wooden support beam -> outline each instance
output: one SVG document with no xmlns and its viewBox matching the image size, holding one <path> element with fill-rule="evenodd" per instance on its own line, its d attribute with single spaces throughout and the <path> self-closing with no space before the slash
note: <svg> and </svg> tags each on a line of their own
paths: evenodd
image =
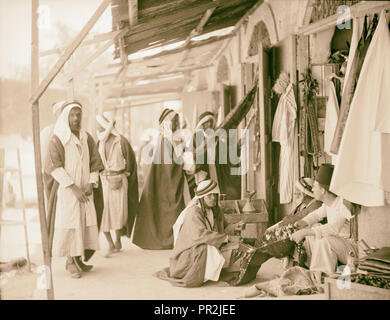
<svg viewBox="0 0 390 320">
<path fill-rule="evenodd" d="M 200 21 L 196 28 L 192 30 L 190 34 L 185 41 L 184 46 L 185 48 L 189 44 L 192 38 L 199 35 L 215 10 L 217 8 L 215 7 L 207 10 Z"/>
<path fill-rule="evenodd" d="M 182 53 L 181 57 L 179 58 L 177 62 L 170 70 L 174 70 L 178 68 L 188 55 L 189 51 L 189 49 L 187 48 L 190 43 L 192 38 L 198 35 L 202 32 L 203 28 L 215 10 L 217 8 L 215 7 L 207 10 L 200 21 L 196 28 L 192 30 L 188 37 L 187 37 L 183 46 L 185 49 Z"/>
<path fill-rule="evenodd" d="M 109 95 L 105 98 L 116 98 L 125 97 L 132 96 L 130 97 L 143 96 L 149 96 L 155 94 L 179 94 L 183 91 L 180 90 L 176 91 L 168 89 L 155 90 L 154 92 L 146 91 L 136 91 L 131 89 L 133 88 L 128 88 L 123 90 L 121 90 L 121 93 L 118 97 L 118 94 L 114 93 L 110 95 Z"/>
<path fill-rule="evenodd" d="M 83 41 L 79 46 L 81 47 L 99 43 L 105 41 L 110 40 L 119 32 L 117 31 L 113 31 L 111 32 L 95 35 L 92 39 Z M 62 54 L 67 47 L 68 46 L 63 46 L 65 47 L 60 47 L 40 52 L 40 57 L 43 57 L 55 54 Z"/>
<path fill-rule="evenodd" d="M 361 17 L 365 15 L 372 14 L 380 12 L 385 9 L 390 9 L 390 1 L 364 1 L 351 6 L 350 11 L 350 18 L 357 18 Z M 340 21 L 344 14 L 345 13 L 341 12 L 333 15 L 321 20 L 298 29 L 298 34 L 304 35 L 306 36 L 311 34 L 320 32 L 329 28 L 335 27 Z"/>
<path fill-rule="evenodd" d="M 178 93 L 163 93 L 159 94 L 159 93 L 155 94 L 151 94 L 136 96 L 129 96 L 120 98 L 116 97 L 112 98 L 108 98 L 104 100 L 104 107 L 112 107 L 119 104 L 124 101 L 124 103 L 135 103 L 133 104 L 142 103 L 153 103 L 157 101 L 162 101 L 175 100 L 180 99 L 180 94 Z"/>
<path fill-rule="evenodd" d="M 32 95 L 29 100 L 33 105 L 38 100 L 68 60 L 89 32 L 106 9 L 110 3 L 110 0 L 103 0 L 102 2 L 90 19 L 77 36 L 72 43 L 65 51 L 45 78 L 41 83 L 37 89 Z"/>
<path fill-rule="evenodd" d="M 148 61 L 157 58 L 172 54 L 179 53 L 187 49 L 182 46 L 178 48 L 170 50 L 166 50 L 159 53 L 151 56 L 147 56 L 140 58 L 136 59 L 132 59 L 130 60 L 132 63 L 144 61 Z M 234 34 L 233 33 L 221 36 L 216 36 L 205 40 L 199 41 L 194 41 L 189 44 L 188 48 L 190 49 L 203 46 L 214 42 L 222 41 L 226 39 L 232 38 Z M 108 68 L 117 68 L 121 66 L 119 63 L 108 64 Z"/>
<path fill-rule="evenodd" d="M 131 82 L 143 80 L 155 79 L 161 77 L 163 81 L 164 76 L 169 77 L 175 75 L 183 74 L 184 73 L 202 69 L 208 68 L 211 66 L 209 65 L 202 65 L 204 66 L 200 66 L 188 68 L 180 68 L 173 71 L 169 71 L 165 72 L 166 71 L 146 75 L 134 76 L 130 77 L 126 77 L 122 79 L 122 82 Z M 111 73 L 109 74 L 96 76 L 96 79 L 106 79 L 106 80 L 114 78 L 116 75 L 116 73 Z M 112 81 L 109 82 L 112 83 Z"/>
<path fill-rule="evenodd" d="M 45 209 L 41 157 L 40 129 L 39 122 L 39 95 L 38 98 L 32 101 L 32 114 L 33 134 L 34 152 L 35 168 L 37 191 L 39 214 L 41 234 L 42 249 L 43 253 L 44 265 L 43 283 L 45 287 L 39 289 L 46 289 L 47 299 L 52 300 L 54 299 L 54 295 L 51 265 L 51 254 L 49 250 L 49 240 Z M 31 41 L 31 92 L 33 92 L 37 89 L 39 82 L 39 40 L 38 17 L 39 0 L 32 0 Z"/>
<path fill-rule="evenodd" d="M 138 0 L 128 0 L 129 19 L 129 23 L 130 27 L 132 27 L 138 23 Z"/>
<path fill-rule="evenodd" d="M 127 27 L 126 29 L 121 30 L 114 33 L 112 38 L 99 48 L 89 57 L 79 65 L 75 71 L 72 71 L 72 75 L 71 73 L 70 78 L 73 78 L 76 74 L 80 72 L 93 61 L 106 51 L 108 48 L 112 46 L 117 38 L 122 36 L 128 31 Z"/>
<path fill-rule="evenodd" d="M 148 106 L 153 105 L 158 103 L 162 103 L 168 100 L 164 99 L 158 99 L 160 100 L 155 100 L 152 102 L 144 102 L 136 104 L 130 103 L 132 104 L 128 104 L 122 105 L 120 104 L 116 105 L 118 106 L 105 108 L 106 111 L 112 111 L 117 110 L 128 109 L 132 108 Z"/>
</svg>

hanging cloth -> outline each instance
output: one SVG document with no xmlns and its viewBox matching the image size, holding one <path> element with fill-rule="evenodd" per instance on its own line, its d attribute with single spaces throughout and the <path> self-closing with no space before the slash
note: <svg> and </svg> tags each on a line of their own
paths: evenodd
<svg viewBox="0 0 390 320">
<path fill-rule="evenodd" d="M 375 31 L 377 23 L 377 19 L 375 15 L 374 18 L 370 25 L 369 31 L 367 28 L 367 20 L 365 20 L 363 33 L 360 39 L 355 53 L 352 61 L 350 69 L 344 83 L 344 87 L 341 104 L 339 116 L 335 132 L 330 151 L 334 154 L 338 154 L 342 137 L 345 129 L 346 123 L 350 109 L 351 104 L 361 72 L 362 66 L 365 60 L 366 54 L 371 42 L 371 40 Z"/>
<path fill-rule="evenodd" d="M 385 13 L 382 11 L 379 22 L 366 56 L 352 102 L 343 137 L 341 142 L 339 156 L 334 171 L 330 187 L 331 191 L 351 202 L 366 206 L 383 206 L 385 202 L 385 191 L 390 192 L 390 175 L 389 171 L 390 157 L 390 113 L 388 109 L 390 98 L 390 34 Z"/>
<path fill-rule="evenodd" d="M 279 183 L 280 203 L 290 203 L 292 199 L 294 184 L 294 163 L 293 158 L 295 125 L 297 108 L 292 84 L 290 84 L 280 98 L 274 119 L 272 130 L 272 140 L 280 143 L 281 146 L 279 172 Z"/>
<path fill-rule="evenodd" d="M 335 87 L 332 81 L 330 81 L 329 88 L 329 95 L 326 107 L 325 127 L 324 134 L 324 151 L 332 156 L 332 162 L 334 165 L 336 159 L 330 149 L 336 126 L 338 118 L 339 111 L 339 107 Z"/>
</svg>

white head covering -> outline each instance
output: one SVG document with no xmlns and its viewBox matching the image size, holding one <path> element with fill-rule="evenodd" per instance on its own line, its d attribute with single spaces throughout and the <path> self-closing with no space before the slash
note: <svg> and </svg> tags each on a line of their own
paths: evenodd
<svg viewBox="0 0 390 320">
<path fill-rule="evenodd" d="M 219 194 L 220 192 L 219 188 L 216 182 L 212 180 L 207 180 L 200 182 L 196 190 L 196 194 L 194 198 L 189 202 L 185 209 L 181 212 L 173 226 L 174 245 L 175 245 L 178 235 L 182 225 L 183 225 L 185 217 L 188 212 L 188 209 L 192 207 L 197 204 L 199 199 L 204 198 L 206 195 L 211 194 L 215 194 L 215 193 Z"/>
<path fill-rule="evenodd" d="M 159 121 L 159 130 L 162 136 L 172 142 L 173 137 L 172 126 L 172 121 L 177 114 L 178 116 L 178 113 L 172 109 L 166 108 L 165 108 L 160 116 Z"/>
<path fill-rule="evenodd" d="M 110 133 L 116 136 L 119 136 L 120 134 L 114 126 L 115 121 L 114 120 L 113 114 L 110 112 L 103 112 L 103 114 L 101 115 L 97 115 L 96 118 L 97 122 L 101 125 L 100 126 L 104 128 L 104 131 L 97 131 L 97 136 L 100 141 L 103 141 L 107 139 Z"/>
<path fill-rule="evenodd" d="M 52 105 L 52 110 L 54 116 L 64 105 L 66 101 L 65 100 L 57 102 Z"/>
<path fill-rule="evenodd" d="M 219 194 L 220 192 L 218 185 L 216 182 L 210 179 L 209 180 L 205 180 L 199 183 L 196 190 L 196 198 L 200 199 L 201 198 L 205 197 L 206 195 L 213 194 Z"/>
<path fill-rule="evenodd" d="M 197 124 L 195 129 L 197 130 L 202 128 L 202 125 L 210 120 L 212 120 L 214 126 L 216 123 L 216 119 L 214 113 L 208 111 L 206 112 L 205 112 L 200 115 L 198 124 Z"/>
<path fill-rule="evenodd" d="M 63 109 L 61 114 L 57 120 L 55 124 L 54 131 L 53 133 L 59 138 L 63 145 L 65 145 L 69 140 L 71 136 L 71 131 L 69 125 L 69 114 L 72 108 L 76 107 L 82 109 L 80 104 L 78 103 L 71 103 L 68 105 Z"/>
</svg>

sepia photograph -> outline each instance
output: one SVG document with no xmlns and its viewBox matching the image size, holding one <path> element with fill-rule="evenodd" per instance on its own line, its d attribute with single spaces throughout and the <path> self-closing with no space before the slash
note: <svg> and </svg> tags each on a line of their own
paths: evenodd
<svg viewBox="0 0 390 320">
<path fill-rule="evenodd" d="M 321 0 L 0 0 L 0 247 L 0 301 L 73 300 L 118 300 L 148 302 L 136 306 L 147 317 L 201 319 L 211 318 L 246 319 L 244 303 L 257 308 L 269 301 L 390 300 L 390 1 Z"/>
</svg>

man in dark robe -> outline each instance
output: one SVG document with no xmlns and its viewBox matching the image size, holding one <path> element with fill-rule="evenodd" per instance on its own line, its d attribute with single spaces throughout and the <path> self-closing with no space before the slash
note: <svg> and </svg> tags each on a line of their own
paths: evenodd
<svg viewBox="0 0 390 320">
<path fill-rule="evenodd" d="M 229 132 L 220 129 L 216 130 L 216 118 L 214 113 L 208 111 L 201 114 L 197 125 L 195 131 L 193 142 L 193 147 L 195 151 L 195 159 L 196 167 L 195 180 L 197 184 L 201 181 L 207 179 L 212 179 L 218 183 L 221 193 L 225 195 L 225 199 L 241 199 L 241 175 L 237 174 L 233 174 L 233 170 L 238 169 L 240 164 L 240 160 L 237 164 L 232 163 L 229 147 L 229 143 L 237 145 L 237 141 L 233 141 L 234 136 L 229 137 Z"/>
<path fill-rule="evenodd" d="M 179 127 L 179 115 L 171 109 L 164 109 L 159 119 L 160 127 L 160 134 L 157 140 L 157 144 L 154 149 L 153 160 L 148 172 L 140 200 L 139 213 L 137 217 L 134 230 L 133 243 L 144 249 L 152 249 L 156 250 L 173 248 L 173 238 L 172 227 L 178 216 L 185 206 L 184 196 L 186 179 L 184 173 L 184 164 L 179 160 L 181 155 L 176 153 L 175 148 L 175 142 L 173 138 L 173 134 Z"/>
<path fill-rule="evenodd" d="M 93 191 L 98 187 L 98 175 L 103 167 L 95 142 L 89 134 L 81 129 L 81 122 L 82 112 L 80 103 L 73 102 L 67 105 L 63 110 L 54 127 L 54 134 L 49 145 L 48 158 L 46 162 L 46 171 L 55 180 L 49 192 L 48 203 L 48 222 L 50 251 L 55 256 L 67 256 L 66 268 L 73 278 L 81 278 L 81 271 L 88 271 L 93 267 L 84 264 L 81 258 L 83 255 L 85 262 L 89 260 L 98 246 L 98 226 L 100 222 L 102 203 L 101 194 Z"/>
</svg>

